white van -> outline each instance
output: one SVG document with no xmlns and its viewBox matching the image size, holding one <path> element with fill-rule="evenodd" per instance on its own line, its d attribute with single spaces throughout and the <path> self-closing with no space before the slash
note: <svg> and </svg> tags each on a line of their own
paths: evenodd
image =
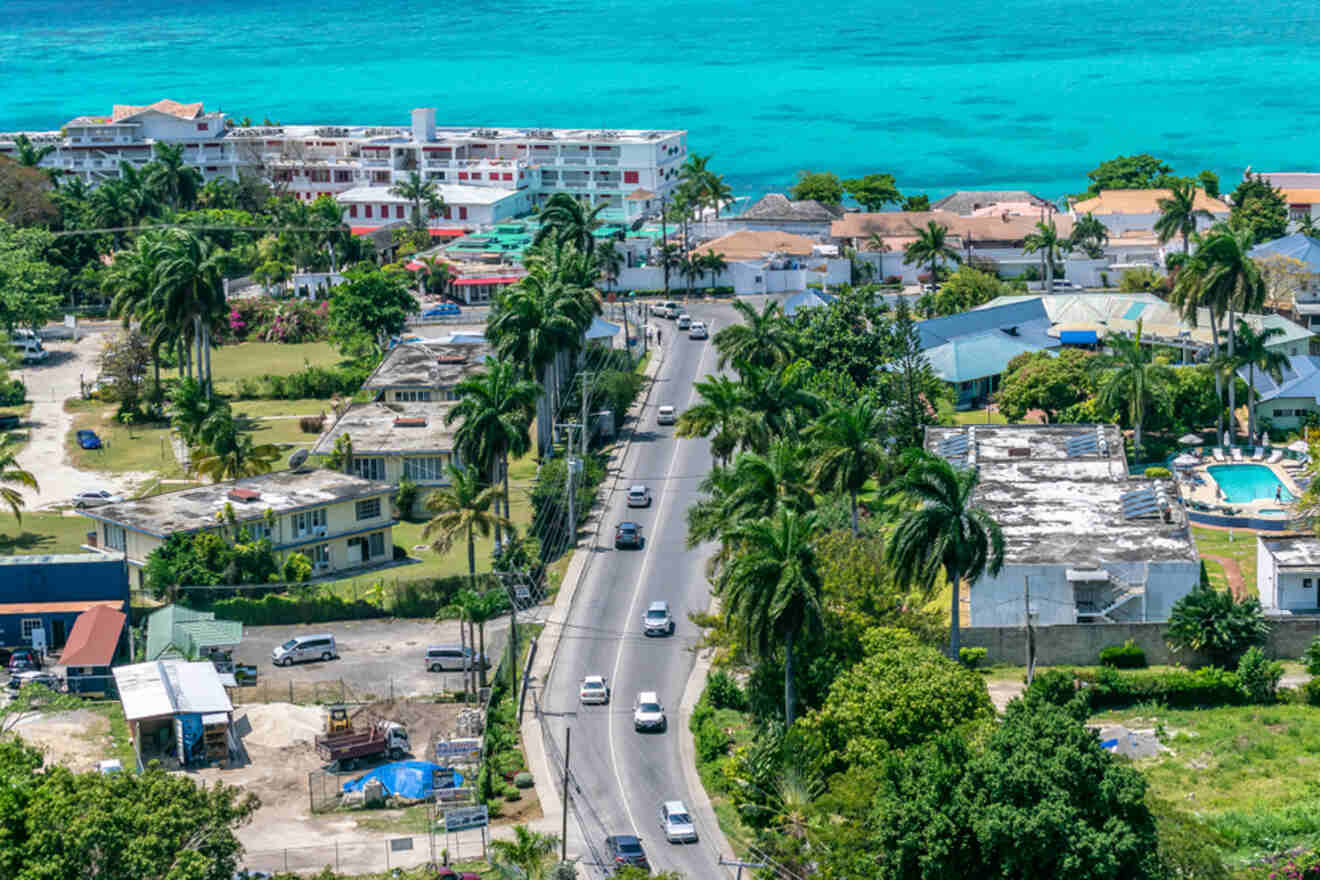
<svg viewBox="0 0 1320 880">
<path fill-rule="evenodd" d="M 317 635 L 297 636 L 278 646 L 272 652 L 272 662 L 278 666 L 287 666 L 293 663 L 317 659 L 327 661 L 337 658 L 335 638 L 332 634 L 319 634 Z"/>
<path fill-rule="evenodd" d="M 470 648 L 466 648 L 460 645 L 440 645 L 427 648 L 425 663 L 427 671 L 438 672 L 449 670 L 460 671 L 471 668 L 489 668 L 489 663 L 484 655 L 479 655 Z"/>
<path fill-rule="evenodd" d="M 45 350 L 39 337 L 26 330 L 27 335 L 20 335 L 21 331 L 16 331 L 12 344 L 19 354 L 24 362 L 38 362 L 46 360 L 50 352 Z"/>
</svg>

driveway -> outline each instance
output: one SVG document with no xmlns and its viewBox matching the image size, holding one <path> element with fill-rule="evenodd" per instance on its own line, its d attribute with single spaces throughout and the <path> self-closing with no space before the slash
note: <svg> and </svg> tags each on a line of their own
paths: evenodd
<svg viewBox="0 0 1320 880">
<path fill-rule="evenodd" d="M 75 493 L 87 487 L 102 487 L 121 494 L 130 495 L 135 487 L 152 476 L 148 473 L 128 473 L 106 474 L 76 469 L 67 460 L 65 441 L 73 422 L 73 415 L 64 410 L 64 401 L 80 396 L 80 376 L 90 381 L 99 374 L 98 358 L 107 337 L 102 333 L 87 335 L 76 344 L 66 340 L 43 340 L 43 345 L 51 353 L 45 363 L 24 365 L 13 373 L 26 383 L 32 407 L 28 425 L 30 440 L 17 458 L 19 465 L 36 476 L 41 491 L 22 490 L 29 510 L 41 509 L 68 503 Z"/>
</svg>

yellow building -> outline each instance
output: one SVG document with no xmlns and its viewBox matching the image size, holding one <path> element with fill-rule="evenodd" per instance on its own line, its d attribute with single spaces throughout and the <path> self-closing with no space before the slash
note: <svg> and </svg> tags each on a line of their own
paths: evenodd
<svg viewBox="0 0 1320 880">
<path fill-rule="evenodd" d="M 269 537 L 281 557 L 296 550 L 311 559 L 316 577 L 345 570 L 360 570 L 391 561 L 393 552 L 392 529 L 396 522 L 392 494 L 394 490 L 389 483 L 325 469 L 301 468 L 239 479 L 81 511 L 95 522 L 96 530 L 89 533 L 88 548 L 126 556 L 134 586 L 143 586 L 142 569 L 149 555 L 172 534 L 229 529 L 227 509 L 232 509 L 237 528 L 251 538 Z"/>
</svg>

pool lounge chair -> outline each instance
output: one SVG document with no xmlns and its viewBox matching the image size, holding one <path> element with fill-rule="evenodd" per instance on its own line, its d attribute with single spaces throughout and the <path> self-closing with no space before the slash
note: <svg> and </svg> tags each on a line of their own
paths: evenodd
<svg viewBox="0 0 1320 880">
<path fill-rule="evenodd" d="M 1260 446 L 1256 446 L 1252 458 L 1253 461 L 1260 461 L 1264 458 L 1265 452 L 1265 448 Z"/>
<path fill-rule="evenodd" d="M 1232 457 L 1234 461 L 1243 461 L 1242 450 L 1238 447 L 1232 447 L 1231 452 Z"/>
<path fill-rule="evenodd" d="M 1283 451 L 1279 449 L 1274 449 L 1266 462 L 1272 464 L 1277 463 L 1283 459 Z"/>
<path fill-rule="evenodd" d="M 1213 456 L 1216 461 L 1223 462 L 1226 460 L 1223 451 L 1222 447 L 1215 447 L 1212 451 Z"/>
</svg>

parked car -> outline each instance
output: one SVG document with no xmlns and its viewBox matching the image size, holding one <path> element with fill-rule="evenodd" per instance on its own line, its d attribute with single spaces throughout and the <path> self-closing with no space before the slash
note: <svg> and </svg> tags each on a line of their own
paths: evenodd
<svg viewBox="0 0 1320 880">
<path fill-rule="evenodd" d="M 272 660 L 275 665 L 290 666 L 292 663 L 318 659 L 328 661 L 337 657 L 335 638 L 330 634 L 316 634 L 318 635 L 297 636 L 276 647 L 272 652 Z"/>
<path fill-rule="evenodd" d="M 649 871 L 650 866 L 640 840 L 635 835 L 611 835 L 606 838 L 607 853 L 616 865 L 628 865 L 638 867 Z"/>
<path fill-rule="evenodd" d="M 698 837 L 694 823 L 684 803 L 676 800 L 662 803 L 660 810 L 661 824 L 666 840 L 671 843 L 697 843 Z"/>
<path fill-rule="evenodd" d="M 123 496 L 116 495 L 104 489 L 89 489 L 77 493 L 73 498 L 73 507 L 78 508 L 86 508 L 120 503 L 125 500 Z"/>
<path fill-rule="evenodd" d="M 43 685 L 54 691 L 62 690 L 60 678 L 52 673 L 39 670 L 25 670 L 12 675 L 7 684 L 8 688 L 12 691 L 17 692 L 31 684 L 38 684 Z"/>
<path fill-rule="evenodd" d="M 596 675 L 589 675 L 584 677 L 583 681 L 580 687 L 580 701 L 584 704 L 591 704 L 604 705 L 609 703 L 610 690 L 604 676 Z"/>
<path fill-rule="evenodd" d="M 676 423 L 677 417 L 676 408 L 671 405 L 663 405 L 658 408 L 656 420 L 658 425 L 671 425 Z"/>
<path fill-rule="evenodd" d="M 45 361 L 50 353 L 44 349 L 40 340 L 35 338 L 13 340 L 13 345 L 21 356 L 22 361 L 30 363 Z"/>
<path fill-rule="evenodd" d="M 425 666 L 428 671 L 434 672 L 447 671 L 460 671 L 471 668 L 489 668 L 489 662 L 485 655 L 475 651 L 471 648 L 456 644 L 428 646 L 425 659 Z"/>
<path fill-rule="evenodd" d="M 86 450 L 101 449 L 102 443 L 99 437 L 94 431 L 87 429 L 81 429 L 76 432 L 76 438 L 78 443 L 81 448 Z"/>
<path fill-rule="evenodd" d="M 698 321 L 691 324 L 689 335 L 690 340 L 704 340 L 708 338 L 708 330 L 703 322 Z"/>
<path fill-rule="evenodd" d="M 644 543 L 641 526 L 633 521 L 619 523 L 616 527 L 614 545 L 616 549 L 626 548 L 640 549 Z"/>
<path fill-rule="evenodd" d="M 645 691 L 638 694 L 635 702 L 633 714 L 635 731 L 657 730 L 663 733 L 667 727 L 667 722 L 663 708 L 656 692 Z"/>
<path fill-rule="evenodd" d="M 680 330 L 686 330 L 690 329 L 691 323 L 691 318 L 689 314 L 684 312 L 678 315 L 677 322 L 677 328 Z"/>
<path fill-rule="evenodd" d="M 682 310 L 678 303 L 671 301 L 667 301 L 663 307 L 663 316 L 669 319 L 676 319 Z"/>
<path fill-rule="evenodd" d="M 640 485 L 634 485 L 629 488 L 627 498 L 627 507 L 649 507 L 652 502 L 652 497 L 650 491 L 646 486 Z"/>
<path fill-rule="evenodd" d="M 665 600 L 651 602 L 643 617 L 644 632 L 646 636 L 661 635 L 672 635 L 675 630 L 675 624 L 671 616 L 669 606 Z"/>
<path fill-rule="evenodd" d="M 451 303 L 443 303 L 431 307 L 422 312 L 422 317 L 427 318 L 450 317 L 461 315 L 461 310 L 458 305 Z"/>
<path fill-rule="evenodd" d="M 35 650 L 27 648 L 17 648 L 10 654 L 7 665 L 8 671 L 12 674 L 22 671 L 31 670 L 38 670 L 42 668 L 42 664 L 40 656 Z"/>
</svg>

